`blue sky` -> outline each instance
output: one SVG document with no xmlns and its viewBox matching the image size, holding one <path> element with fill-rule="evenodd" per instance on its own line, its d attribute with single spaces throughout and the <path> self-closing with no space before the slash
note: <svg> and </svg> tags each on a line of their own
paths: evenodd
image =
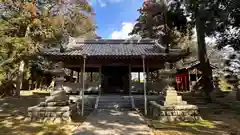
<svg viewBox="0 0 240 135">
<path fill-rule="evenodd" d="M 135 21 L 139 15 L 138 11 L 137 11 L 141 6 L 143 2 L 143 0 L 91 0 L 91 3 L 96 13 L 96 22 L 98 27 L 97 32 L 97 34 L 103 38 L 127 38 L 127 33 L 130 32 L 133 26 Z"/>
</svg>

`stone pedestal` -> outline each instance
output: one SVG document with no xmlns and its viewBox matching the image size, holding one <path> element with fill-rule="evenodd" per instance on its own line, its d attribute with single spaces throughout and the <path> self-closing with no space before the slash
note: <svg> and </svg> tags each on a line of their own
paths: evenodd
<svg viewBox="0 0 240 135">
<path fill-rule="evenodd" d="M 199 113 L 198 108 L 197 106 L 193 105 L 188 105 L 186 101 L 182 101 L 182 97 L 177 95 L 177 91 L 172 87 L 169 87 L 166 92 L 165 99 L 166 100 L 159 104 L 157 102 L 153 101 L 150 102 L 149 109 L 150 109 L 149 112 L 155 119 L 159 119 L 161 123 L 162 122 L 172 122 L 189 121 L 194 122 L 202 119 Z"/>
<path fill-rule="evenodd" d="M 55 86 L 53 92 L 52 90 L 49 97 L 46 97 L 45 102 L 41 102 L 39 105 L 31 107 L 28 108 L 28 117 L 31 121 L 50 122 L 55 122 L 59 123 L 63 122 L 67 122 L 71 121 L 71 110 L 69 102 L 69 98 L 63 88 L 64 79 L 65 73 L 63 69 L 63 64 L 61 63 L 60 62 L 56 70 L 53 70 L 52 73 L 53 74 L 56 76 L 55 82 Z"/>
<path fill-rule="evenodd" d="M 187 103 L 186 101 L 182 101 L 182 97 L 177 95 L 177 91 L 172 87 L 169 87 L 165 93 L 166 96 L 165 97 L 164 106 L 179 105 L 186 105 Z"/>
</svg>

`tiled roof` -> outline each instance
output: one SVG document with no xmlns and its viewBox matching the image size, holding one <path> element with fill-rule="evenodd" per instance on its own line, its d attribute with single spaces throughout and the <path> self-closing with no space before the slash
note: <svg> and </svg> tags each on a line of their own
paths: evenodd
<svg viewBox="0 0 240 135">
<path fill-rule="evenodd" d="M 198 67 L 200 65 L 200 61 L 196 60 L 194 61 L 193 61 L 189 63 L 187 63 L 184 67 L 180 68 L 180 70 L 185 69 L 190 69 L 196 67 Z M 218 68 L 210 63 L 210 66 L 214 69 Z"/>
<path fill-rule="evenodd" d="M 76 41 L 74 45 L 70 44 L 68 46 L 65 50 L 64 52 L 60 52 L 59 49 L 45 51 L 44 54 L 47 55 L 76 56 L 82 55 L 85 54 L 89 56 L 139 56 L 143 55 L 150 56 L 157 56 L 161 55 L 162 56 L 167 54 L 163 51 L 165 51 L 162 47 L 157 46 L 154 40 L 139 40 L 141 41 L 136 40 L 132 40 L 128 41 L 124 40 L 88 40 L 86 41 Z M 171 50 L 173 54 L 179 52 L 177 51 Z"/>
</svg>

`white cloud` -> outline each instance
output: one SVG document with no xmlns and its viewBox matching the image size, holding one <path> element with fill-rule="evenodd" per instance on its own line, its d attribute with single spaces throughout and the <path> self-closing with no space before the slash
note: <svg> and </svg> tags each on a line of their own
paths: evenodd
<svg viewBox="0 0 240 135">
<path fill-rule="evenodd" d="M 106 7 L 108 5 L 106 4 L 113 3 L 118 3 L 124 0 L 97 0 L 97 3 L 100 4 L 100 7 Z"/>
<path fill-rule="evenodd" d="M 109 2 L 113 3 L 117 3 L 122 1 L 124 0 L 109 0 Z"/>
<path fill-rule="evenodd" d="M 119 31 L 115 31 L 111 34 L 110 38 L 113 39 L 124 39 L 132 37 L 128 35 L 132 30 L 134 26 L 135 23 L 131 22 L 124 22 L 122 23 L 122 27 Z"/>
<path fill-rule="evenodd" d="M 106 7 L 106 3 L 101 0 L 98 0 L 98 2 L 100 5 L 100 7 Z"/>
</svg>

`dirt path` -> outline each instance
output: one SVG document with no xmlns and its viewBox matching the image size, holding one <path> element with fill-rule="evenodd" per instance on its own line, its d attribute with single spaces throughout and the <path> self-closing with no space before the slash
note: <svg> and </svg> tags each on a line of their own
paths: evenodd
<svg viewBox="0 0 240 135">
<path fill-rule="evenodd" d="M 91 114 L 83 124 L 75 131 L 74 135 L 153 135 L 152 131 L 151 130 L 144 121 L 143 119 L 137 112 L 133 111 L 126 111 L 106 110 L 97 110 L 92 114 Z"/>
</svg>

